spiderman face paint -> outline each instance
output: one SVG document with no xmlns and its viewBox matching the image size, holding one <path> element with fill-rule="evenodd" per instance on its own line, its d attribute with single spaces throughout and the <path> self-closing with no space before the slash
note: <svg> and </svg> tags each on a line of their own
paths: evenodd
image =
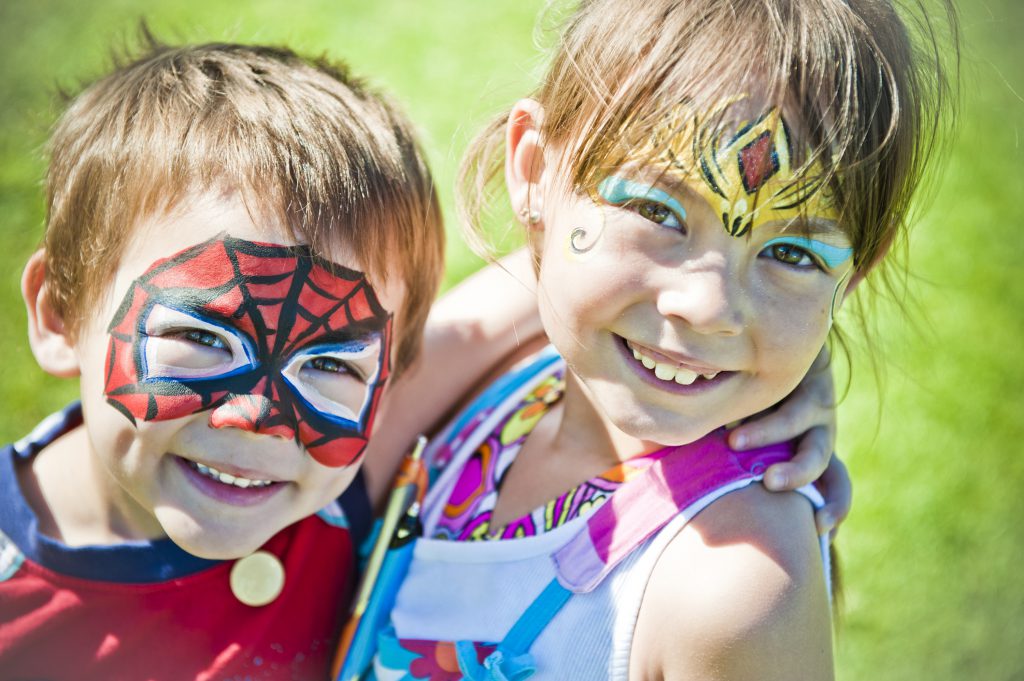
<svg viewBox="0 0 1024 681">
<path fill-rule="evenodd" d="M 391 315 L 383 308 L 363 274 L 312 255 L 308 246 L 282 246 L 220 236 L 158 261 L 132 283 L 110 324 L 104 386 L 106 401 L 132 421 L 163 421 L 211 410 L 210 425 L 217 428 L 231 427 L 299 441 L 320 464 L 335 467 L 353 464 L 363 452 L 389 370 Z"/>
</svg>

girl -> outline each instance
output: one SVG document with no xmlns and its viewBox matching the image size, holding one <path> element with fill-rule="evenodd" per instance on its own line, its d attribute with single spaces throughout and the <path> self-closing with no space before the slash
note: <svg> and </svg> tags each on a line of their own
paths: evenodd
<svg viewBox="0 0 1024 681">
<path fill-rule="evenodd" d="M 726 447 L 720 426 L 759 412 L 789 393 L 808 369 L 832 328 L 833 313 L 899 236 L 935 132 L 942 66 L 919 56 L 938 54 L 934 33 L 925 33 L 929 49 L 917 52 L 901 19 L 887 0 L 642 0 L 586 0 L 569 18 L 547 75 L 534 97 L 516 102 L 501 126 L 491 126 L 466 166 L 477 191 L 502 166 L 511 203 L 526 228 L 536 263 L 542 322 L 553 347 L 495 382 L 438 438 L 430 458 L 440 472 L 423 506 L 423 532 L 374 664 L 379 679 L 735 679 L 832 679 L 828 558 L 811 522 L 815 490 L 772 496 L 758 484 L 767 466 L 789 455 L 784 446 L 737 454 Z M 505 157 L 493 153 L 500 133 Z"/>
</svg>

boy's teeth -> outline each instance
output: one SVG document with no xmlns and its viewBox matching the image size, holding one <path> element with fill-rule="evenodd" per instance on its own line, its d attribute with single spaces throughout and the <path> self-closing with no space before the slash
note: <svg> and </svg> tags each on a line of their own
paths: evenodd
<svg viewBox="0 0 1024 681">
<path fill-rule="evenodd" d="M 645 355 L 634 347 L 630 346 L 634 358 L 642 363 L 645 368 L 652 370 L 657 378 L 667 382 L 673 381 L 682 385 L 690 385 L 700 376 L 707 380 L 715 378 L 719 372 L 701 373 L 695 372 L 688 369 L 657 361 Z"/>
<path fill-rule="evenodd" d="M 194 468 L 207 477 L 217 480 L 222 483 L 232 485 L 244 489 L 250 487 L 264 487 L 270 485 L 273 481 L 265 480 L 254 480 L 232 475 L 219 471 L 216 469 L 197 462 L 191 462 Z"/>
</svg>

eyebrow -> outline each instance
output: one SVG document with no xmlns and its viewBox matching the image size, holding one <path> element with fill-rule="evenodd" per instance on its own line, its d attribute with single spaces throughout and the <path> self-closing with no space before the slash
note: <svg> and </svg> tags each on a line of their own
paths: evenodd
<svg viewBox="0 0 1024 681">
<path fill-rule="evenodd" d="M 623 174 L 634 177 L 639 176 L 643 178 L 642 182 L 649 182 L 653 186 L 661 185 L 671 193 L 691 199 L 699 200 L 708 203 L 706 199 L 690 187 L 682 178 L 682 171 L 670 167 L 661 172 L 653 173 L 642 167 L 633 167 L 624 169 Z M 807 216 L 798 215 L 784 222 L 783 228 L 793 227 L 795 232 L 808 236 L 827 236 L 841 237 L 849 241 L 850 237 L 839 225 L 835 220 L 811 215 Z M 778 220 L 762 223 L 761 227 L 774 226 L 783 221 Z"/>
<path fill-rule="evenodd" d="M 852 243 L 850 235 L 840 227 L 839 223 L 833 219 L 817 217 L 812 215 L 808 216 L 798 215 L 786 221 L 778 220 L 763 223 L 760 227 L 779 227 L 779 236 L 792 235 L 812 237 L 826 237 L 840 238 L 847 243 Z"/>
</svg>

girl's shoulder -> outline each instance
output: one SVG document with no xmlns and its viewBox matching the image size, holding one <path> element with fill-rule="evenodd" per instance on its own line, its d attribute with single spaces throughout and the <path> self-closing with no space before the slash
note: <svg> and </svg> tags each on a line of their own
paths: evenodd
<svg viewBox="0 0 1024 681">
<path fill-rule="evenodd" d="M 667 545 L 651 574 L 638 616 L 631 660 L 630 678 L 762 680 L 802 678 L 832 679 L 830 609 L 818 538 L 814 529 L 813 510 L 806 498 L 794 493 L 772 493 L 757 484 L 727 494 L 698 514 Z"/>
</svg>

